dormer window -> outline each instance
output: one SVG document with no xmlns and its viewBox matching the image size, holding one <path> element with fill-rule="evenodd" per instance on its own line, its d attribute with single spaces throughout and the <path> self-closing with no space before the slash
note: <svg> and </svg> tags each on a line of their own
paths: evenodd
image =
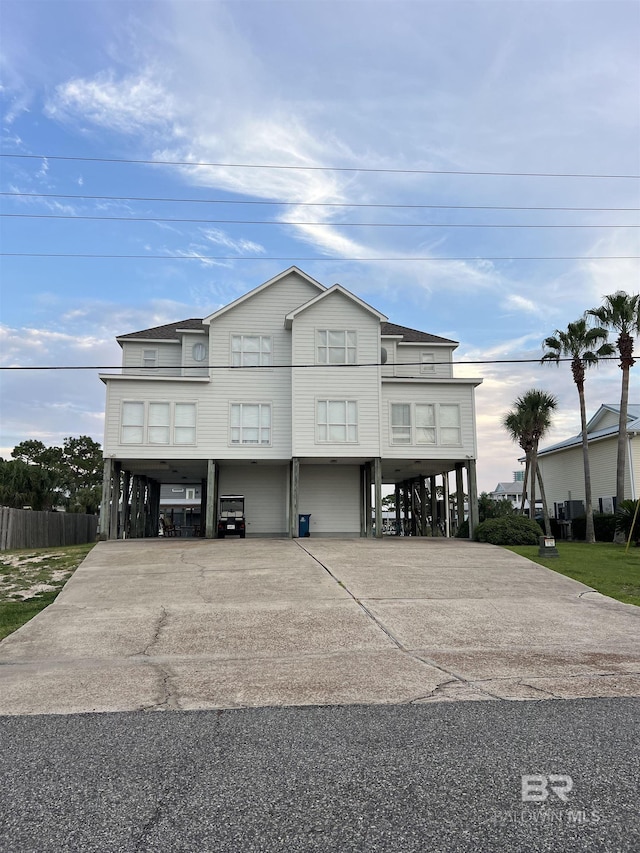
<svg viewBox="0 0 640 853">
<path fill-rule="evenodd" d="M 207 353 L 207 349 L 204 343 L 198 342 L 193 345 L 192 350 L 192 357 L 195 362 L 201 362 L 205 360 Z"/>
<path fill-rule="evenodd" d="M 157 368 L 158 364 L 158 353 L 157 349 L 144 349 L 142 355 L 142 365 L 145 370 L 152 370 Z"/>
</svg>

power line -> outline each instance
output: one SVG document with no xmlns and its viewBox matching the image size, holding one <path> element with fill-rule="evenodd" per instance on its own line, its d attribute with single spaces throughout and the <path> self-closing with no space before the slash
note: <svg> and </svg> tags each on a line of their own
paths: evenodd
<svg viewBox="0 0 640 853">
<path fill-rule="evenodd" d="M 640 179 L 640 174 L 557 173 L 551 172 L 518 172 L 459 170 L 413 169 L 322 166 L 205 162 L 95 157 L 88 157 L 64 155 L 1 153 L 0 157 L 46 160 L 83 162 L 95 162 L 142 165 L 164 165 L 197 168 L 242 168 L 272 170 L 321 171 L 355 173 L 410 174 L 513 177 L 576 178 L 615 179 Z"/>
<path fill-rule="evenodd" d="M 315 369 L 320 368 L 345 369 L 388 366 L 388 362 L 370 362 L 358 364 L 293 364 L 236 366 L 227 364 L 223 365 L 200 365 L 202 370 L 262 370 L 285 369 Z M 117 365 L 44 365 L 32 366 L 10 365 L 0 365 L 0 370 L 16 370 L 25 371 L 48 370 L 122 370 L 123 364 Z M 521 364 L 536 363 L 542 365 L 542 358 L 528 358 L 526 359 L 485 359 L 458 361 L 443 361 L 429 362 L 434 365 L 446 365 L 451 367 L 477 365 L 504 364 Z M 163 368 L 141 366 L 134 368 L 142 373 L 148 371 L 161 377 L 157 372 Z M 421 366 L 423 362 L 403 362 L 394 364 L 401 367 Z M 573 359 L 568 357 L 553 358 L 553 364 L 564 362 L 570 363 Z M 602 356 L 598 361 L 618 361 L 618 356 Z M 403 379 L 425 379 L 425 375 L 397 377 Z M 114 374 L 118 375 L 137 375 L 135 374 Z"/>
<path fill-rule="evenodd" d="M 168 197 L 140 197 L 47 193 L 27 193 L 16 191 L 1 191 L 0 196 L 27 198 L 57 198 L 81 200 L 122 201 L 212 204 L 313 207 L 360 208 L 408 209 L 480 210 L 557 211 L 582 212 L 638 212 L 640 208 L 619 207 L 615 208 L 601 207 L 535 206 L 475 205 L 413 204 L 361 203 L 337 202 L 300 202 L 261 200 L 213 199 Z"/>
<path fill-rule="evenodd" d="M 139 222 L 170 222 L 170 223 L 266 225 L 306 227 L 364 227 L 397 228 L 506 228 L 556 229 L 585 228 L 591 229 L 600 228 L 614 229 L 627 228 L 640 228 L 640 225 L 582 224 L 547 224 L 451 223 L 392 223 L 370 222 L 312 222 L 280 220 L 246 220 L 187 218 L 118 216 L 20 213 L 0 213 L 1 218 L 26 219 Z"/>
<path fill-rule="evenodd" d="M 421 256 L 399 257 L 343 257 L 305 256 L 215 256 L 196 254 L 164 255 L 106 254 L 82 253 L 7 252 L 0 252 L 0 257 L 61 258 L 90 259 L 110 259 L 212 261 L 280 261 L 291 262 L 295 261 L 314 262 L 436 262 L 459 261 L 552 261 L 585 260 L 640 260 L 640 255 L 628 256 L 471 256 L 429 257 Z"/>
</svg>

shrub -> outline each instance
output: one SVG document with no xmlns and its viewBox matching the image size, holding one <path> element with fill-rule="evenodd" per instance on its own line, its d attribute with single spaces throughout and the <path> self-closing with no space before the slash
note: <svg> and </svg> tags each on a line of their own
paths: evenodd
<svg viewBox="0 0 640 853">
<path fill-rule="evenodd" d="M 479 524 L 475 531 L 475 540 L 485 542 L 496 545 L 537 545 L 542 531 L 537 522 L 523 516 L 512 516 L 508 517 L 489 519 Z"/>
<path fill-rule="evenodd" d="M 616 530 L 621 531 L 627 540 L 631 531 L 631 527 L 635 516 L 635 523 L 633 529 L 632 540 L 635 541 L 636 545 L 640 546 L 640 510 L 636 513 L 638 501 L 630 500 L 625 500 L 620 503 L 615 516 L 615 524 Z"/>
<path fill-rule="evenodd" d="M 614 537 L 616 518 L 613 514 L 593 513 L 595 538 L 597 542 L 612 542 Z M 583 542 L 586 538 L 586 517 L 582 516 L 572 520 L 572 538 Z"/>
<path fill-rule="evenodd" d="M 469 524 L 468 520 L 464 520 L 460 525 L 456 533 L 456 538 L 460 538 L 469 539 Z"/>
</svg>

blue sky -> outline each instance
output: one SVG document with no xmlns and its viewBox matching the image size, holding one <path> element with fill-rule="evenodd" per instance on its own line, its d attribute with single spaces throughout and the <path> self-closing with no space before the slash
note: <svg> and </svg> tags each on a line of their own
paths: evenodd
<svg viewBox="0 0 640 853">
<path fill-rule="evenodd" d="M 2 198 L 2 226 L 3 253 L 138 255 L 142 258 L 2 257 L 2 365 L 117 365 L 120 357 L 115 335 L 183 318 L 206 315 L 294 263 L 325 284 L 341 283 L 396 322 L 460 341 L 458 360 L 538 358 L 542 339 L 617 289 L 638 292 L 640 277 L 639 245 L 640 180 L 627 177 L 543 177 L 538 175 L 640 176 L 640 5 L 636 2 L 526 2 L 189 2 L 43 2 L 2 0 L 2 154 L 1 165 Z M 95 371 L 2 371 L 1 456 L 27 437 L 58 445 L 66 435 L 89 434 L 102 441 L 104 388 Z M 485 377 L 477 394 L 480 488 L 489 490 L 516 470 L 518 453 L 499 424 L 517 395 L 536 385 L 559 395 L 560 407 L 550 442 L 578 431 L 577 395 L 567 366 L 557 369 L 530 363 L 457 367 L 457 374 Z M 611 362 L 588 375 L 588 411 L 619 400 L 619 369 Z M 112 160 L 329 167 L 309 170 L 107 162 Z M 487 258 L 569 256 L 577 260 L 487 260 Z M 631 397 L 639 400 L 640 386 L 633 376 Z"/>
</svg>

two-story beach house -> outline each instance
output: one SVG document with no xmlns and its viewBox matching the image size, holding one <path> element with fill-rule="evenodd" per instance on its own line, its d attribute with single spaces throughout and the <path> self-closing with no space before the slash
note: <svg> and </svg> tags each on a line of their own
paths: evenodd
<svg viewBox="0 0 640 853">
<path fill-rule="evenodd" d="M 248 536 L 298 536 L 300 514 L 310 515 L 311 536 L 382 536 L 382 484 L 395 486 L 397 513 L 414 519 L 414 533 L 425 534 L 436 530 L 435 507 L 444 494 L 447 518 L 438 520 L 438 530 L 451 531 L 450 506 L 461 522 L 468 494 L 471 530 L 477 518 L 474 389 L 482 380 L 453 377 L 452 355 L 457 342 L 390 323 L 386 317 L 340 285 L 326 287 L 294 266 L 206 317 L 181 321 L 119 336 L 123 360 L 121 373 L 100 375 L 106 386 L 105 461 L 101 525 L 102 538 L 157 536 L 161 484 L 200 484 L 202 535 L 215 538 L 219 495 L 244 495 Z"/>
</svg>

